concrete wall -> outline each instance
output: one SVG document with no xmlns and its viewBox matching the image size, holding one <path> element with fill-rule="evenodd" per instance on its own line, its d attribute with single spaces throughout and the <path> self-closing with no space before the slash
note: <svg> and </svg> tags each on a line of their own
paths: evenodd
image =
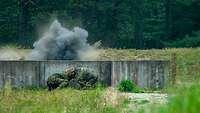
<svg viewBox="0 0 200 113">
<path fill-rule="evenodd" d="M 130 80 L 134 81 L 134 83 L 141 87 L 146 88 L 154 88 L 152 89 L 159 88 L 163 88 L 165 85 L 167 81 L 167 78 L 169 78 L 169 62 L 165 61 L 116 61 L 112 63 L 112 85 L 114 86 L 118 84 L 122 80 Z"/>
<path fill-rule="evenodd" d="M 54 73 L 60 73 L 64 71 L 67 67 L 73 66 L 82 68 L 86 68 L 94 72 L 98 77 L 99 82 L 103 83 L 110 86 L 110 85 L 114 86 L 120 82 L 121 80 L 128 79 L 132 80 L 139 86 L 146 88 L 163 88 L 165 84 L 165 82 L 168 76 L 168 64 L 170 64 L 166 61 L 76 61 L 56 60 L 53 60 L 49 61 L 0 61 L 0 87 L 3 87 L 5 85 L 6 81 L 11 81 L 11 85 L 15 87 L 26 86 L 32 86 L 41 87 L 46 86 L 46 81 L 49 76 Z"/>
</svg>

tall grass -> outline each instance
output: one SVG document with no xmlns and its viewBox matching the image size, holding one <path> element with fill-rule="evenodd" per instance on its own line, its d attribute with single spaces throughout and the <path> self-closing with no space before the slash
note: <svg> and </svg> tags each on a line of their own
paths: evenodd
<svg viewBox="0 0 200 113">
<path fill-rule="evenodd" d="M 141 108 L 140 110 L 133 112 L 135 111 L 129 112 L 132 113 L 199 113 L 200 107 L 200 86 L 199 84 L 195 84 L 197 85 L 187 86 L 183 86 L 180 88 L 174 88 L 169 92 L 171 92 L 169 96 L 170 96 L 167 104 L 165 104 L 157 106 L 153 105 L 147 108 Z"/>
<path fill-rule="evenodd" d="M 84 90 L 82 91 L 70 89 L 56 90 L 51 92 L 44 90 L 12 90 L 10 88 L 0 91 L 0 113 L 120 113 L 121 109 L 120 105 L 124 103 L 120 100 L 118 105 L 113 106 L 110 104 L 105 104 L 103 99 L 102 96 L 104 94 L 104 90 L 102 90 L 98 88 L 94 90 Z"/>
</svg>

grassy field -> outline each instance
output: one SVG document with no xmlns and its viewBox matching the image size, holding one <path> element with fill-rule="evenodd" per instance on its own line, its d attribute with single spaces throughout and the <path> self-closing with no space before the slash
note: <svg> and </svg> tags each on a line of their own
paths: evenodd
<svg viewBox="0 0 200 113">
<path fill-rule="evenodd" d="M 116 98 L 115 101 L 116 104 L 113 104 L 110 99 L 109 101 L 110 95 L 105 94 L 105 89 L 98 88 L 93 90 L 81 90 L 83 91 L 70 89 L 55 90 L 51 92 L 50 92 L 46 90 L 29 90 L 25 89 L 21 90 L 12 90 L 8 87 L 1 91 L 0 92 L 0 113 L 119 113 L 122 111 L 124 98 Z"/>
<path fill-rule="evenodd" d="M 109 89 L 105 89 L 99 88 L 92 90 L 85 90 L 79 91 L 81 90 L 65 89 L 55 90 L 51 92 L 44 90 L 33 90 L 27 89 L 17 90 L 13 90 L 9 87 L 7 87 L 3 90 L 0 91 L 0 113 L 199 113 L 200 97 L 200 84 L 196 84 L 188 86 L 181 86 L 174 88 L 168 89 L 168 94 L 169 98 L 167 103 L 159 104 L 148 104 L 148 101 L 131 101 L 127 99 L 109 91 Z M 133 106 L 129 106 L 130 103 Z"/>
</svg>

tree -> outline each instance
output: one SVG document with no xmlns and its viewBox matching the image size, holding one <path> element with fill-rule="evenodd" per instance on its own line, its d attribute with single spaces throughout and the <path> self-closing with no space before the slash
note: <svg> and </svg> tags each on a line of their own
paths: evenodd
<svg viewBox="0 0 200 113">
<path fill-rule="evenodd" d="M 19 22 L 20 20 L 19 25 L 19 39 L 21 43 L 22 47 L 28 46 L 27 45 L 27 39 L 28 41 L 27 36 L 28 22 L 28 4 L 27 6 L 28 1 L 26 0 L 21 0 L 20 3 L 20 17 Z"/>
<path fill-rule="evenodd" d="M 163 1 L 164 0 L 146 0 L 145 9 L 145 14 L 144 21 L 145 19 L 144 29 L 144 39 L 145 43 L 144 47 L 147 48 L 160 48 L 162 47 L 161 42 L 165 36 L 166 34 L 166 14 L 165 5 Z"/>
<path fill-rule="evenodd" d="M 173 31 L 172 26 L 172 21 L 173 15 L 172 14 L 173 8 L 172 10 L 173 6 L 173 1 L 171 0 L 165 0 L 166 14 L 166 37 L 167 39 L 171 39 L 172 37 L 172 32 L 173 34 L 172 29 Z"/>
<path fill-rule="evenodd" d="M 184 40 L 188 35 L 187 39 L 194 36 L 194 32 L 200 31 L 200 1 L 198 0 L 0 0 L 0 43 L 18 43 L 23 46 L 31 45 L 38 38 L 37 34 L 42 34 L 43 28 L 50 24 L 52 17 L 56 17 L 65 27 L 71 28 L 75 26 L 79 26 L 85 28 L 89 33 L 88 41 L 91 43 L 101 40 L 103 46 L 107 47 L 144 49 L 149 48 L 159 48 L 168 47 L 170 43 L 180 40 Z M 35 31 L 39 28 L 42 30 Z"/>
<path fill-rule="evenodd" d="M 134 30 L 135 30 L 134 34 L 135 44 L 134 42 L 135 48 L 140 49 L 144 48 L 143 47 L 144 41 L 143 43 L 144 37 L 144 33 L 143 35 L 144 29 L 144 2 L 146 1 L 142 0 L 134 0 L 134 4 L 133 8 L 134 6 L 135 17 L 134 22 L 135 20 L 134 25 L 135 25 Z"/>
</svg>

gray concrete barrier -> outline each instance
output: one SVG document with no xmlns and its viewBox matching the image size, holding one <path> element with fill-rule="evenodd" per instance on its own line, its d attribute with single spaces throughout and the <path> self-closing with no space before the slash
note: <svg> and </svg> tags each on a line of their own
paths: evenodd
<svg viewBox="0 0 200 113">
<path fill-rule="evenodd" d="M 68 67 L 69 67 L 73 66 L 81 68 L 87 68 L 98 76 L 98 81 L 108 86 L 115 86 L 122 80 L 128 79 L 132 80 L 139 86 L 145 88 L 163 88 L 166 84 L 166 80 L 168 79 L 169 73 L 169 61 L 78 61 L 56 60 L 50 60 L 48 61 L 0 61 L 0 87 L 4 86 L 6 82 L 10 81 L 12 86 L 15 87 L 28 87 L 32 86 L 37 87 L 45 87 L 46 85 L 46 81 L 49 76 L 54 73 L 61 73 Z"/>
</svg>

